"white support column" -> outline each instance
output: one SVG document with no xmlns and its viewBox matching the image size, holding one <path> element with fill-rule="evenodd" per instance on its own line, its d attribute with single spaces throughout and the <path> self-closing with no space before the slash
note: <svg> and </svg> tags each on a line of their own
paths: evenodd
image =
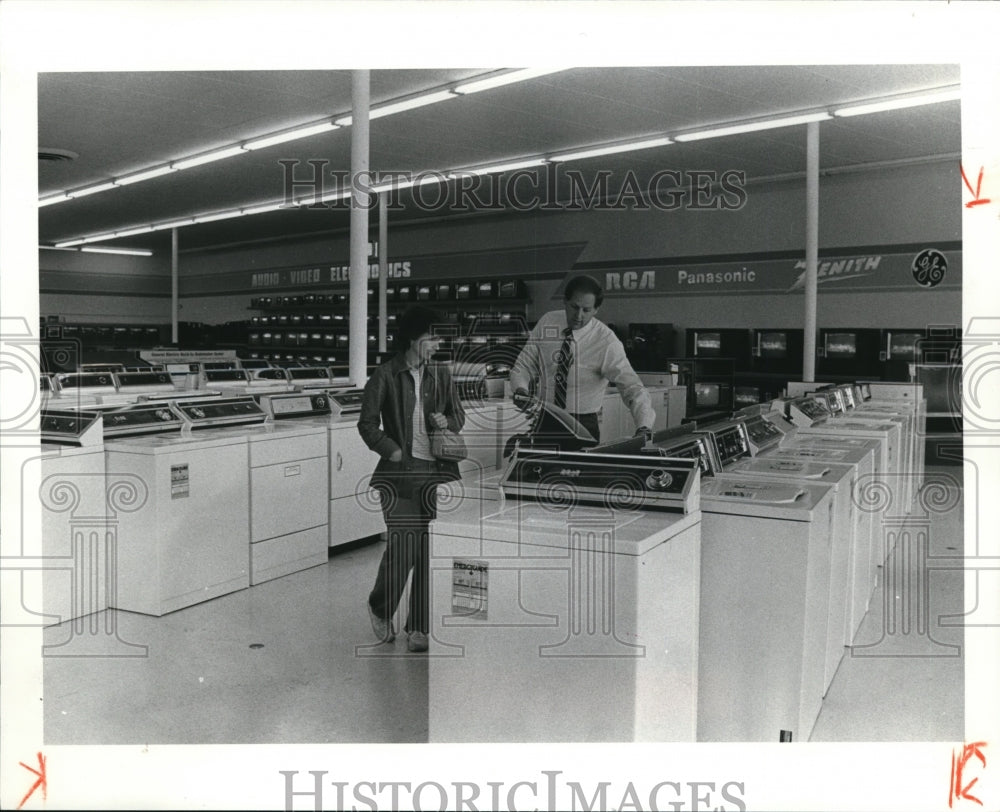
<svg viewBox="0 0 1000 812">
<path fill-rule="evenodd" d="M 368 269 L 368 197 L 359 182 L 365 180 L 365 187 L 369 187 L 369 92 L 370 76 L 368 70 L 353 70 L 352 77 L 351 176 L 350 249 L 349 375 L 353 386 L 363 386 L 367 379 L 367 292 L 369 280 Z"/>
<path fill-rule="evenodd" d="M 388 211 L 387 207 L 388 191 L 379 194 L 379 230 L 378 253 L 379 273 L 378 296 L 378 345 L 380 353 L 385 353 L 387 349 L 387 290 L 388 268 Z"/>
<path fill-rule="evenodd" d="M 819 122 L 809 122 L 807 126 L 806 243 L 805 305 L 803 359 L 803 379 L 806 383 L 815 381 L 817 310 L 818 227 L 819 219 Z"/>
<path fill-rule="evenodd" d="M 177 346 L 179 333 L 178 323 L 179 319 L 179 239 L 178 228 L 174 226 L 171 230 L 171 343 Z"/>
</svg>

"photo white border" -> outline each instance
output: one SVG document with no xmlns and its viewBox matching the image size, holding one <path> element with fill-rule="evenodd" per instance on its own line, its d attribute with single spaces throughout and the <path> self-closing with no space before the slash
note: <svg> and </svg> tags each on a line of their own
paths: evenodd
<svg viewBox="0 0 1000 812">
<path fill-rule="evenodd" d="M 36 117 L 18 111 L 36 109 L 38 71 L 107 70 L 330 69 L 337 68 L 669 65 L 961 63 L 963 165 L 984 171 L 983 195 L 995 203 L 963 211 L 963 325 L 975 317 L 994 318 L 1000 298 L 994 276 L 1000 251 L 1000 136 L 997 118 L 1000 76 L 995 37 L 1000 9 L 994 4 L 895 3 L 471 2 L 188 2 L 184 0 L 121 2 L 2 0 L 0 9 L 0 302 L 5 326 L 22 317 L 33 330 L 38 316 Z M 48 799 L 32 796 L 23 808 L 183 808 L 226 809 L 285 808 L 283 770 L 327 770 L 326 781 L 433 781 L 495 782 L 544 781 L 542 770 L 562 771 L 561 780 L 636 786 L 640 797 L 660 781 L 742 782 L 748 809 L 914 810 L 947 808 L 949 760 L 958 743 L 896 744 L 461 746 L 291 745 L 102 747 L 44 746 L 42 736 L 40 629 L 0 628 L 0 807 L 13 810 L 32 783 L 20 761 L 35 767 L 37 751 L 47 755 Z M 987 809 L 1000 809 L 998 628 L 986 627 L 966 630 L 966 741 L 988 741 L 976 791 Z M 966 528 L 979 527 L 980 538 L 966 538 L 966 555 L 999 556 L 994 488 L 998 466 L 989 447 L 966 455 L 978 464 L 982 493 L 967 500 Z M 26 452 L 4 446 L 0 537 L 4 545 L 41 524 L 38 515 L 21 516 L 18 461 Z M 966 602 L 982 617 L 1000 619 L 998 571 L 966 575 Z M 296 808 L 312 808 L 307 799 L 298 799 Z M 983 408 L 1000 415 L 993 399 Z M 977 808 L 959 801 L 954 809 Z"/>
</svg>

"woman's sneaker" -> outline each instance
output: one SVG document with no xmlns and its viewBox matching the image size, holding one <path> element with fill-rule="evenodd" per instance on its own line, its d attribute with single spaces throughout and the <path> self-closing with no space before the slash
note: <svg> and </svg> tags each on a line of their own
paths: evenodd
<svg viewBox="0 0 1000 812">
<path fill-rule="evenodd" d="M 395 638 L 395 633 L 391 621 L 388 619 L 379 618 L 374 612 L 370 604 L 366 602 L 371 623 L 375 635 L 380 642 L 392 642 Z"/>
<path fill-rule="evenodd" d="M 425 633 L 417 631 L 408 632 L 407 639 L 407 647 L 410 652 L 424 652 L 428 650 L 428 639 Z"/>
</svg>

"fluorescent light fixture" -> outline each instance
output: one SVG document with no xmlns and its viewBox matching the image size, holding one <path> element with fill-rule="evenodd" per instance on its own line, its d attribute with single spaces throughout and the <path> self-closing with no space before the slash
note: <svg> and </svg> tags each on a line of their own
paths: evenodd
<svg viewBox="0 0 1000 812">
<path fill-rule="evenodd" d="M 282 208 L 286 205 L 283 203 L 274 203 L 270 204 L 244 208 L 242 211 L 243 215 L 252 215 L 274 211 Z"/>
<path fill-rule="evenodd" d="M 152 169 L 117 178 L 115 180 L 116 185 L 123 186 L 157 177 L 174 171 L 174 167 L 168 164 Z"/>
<path fill-rule="evenodd" d="M 906 108 L 957 100 L 961 99 L 961 88 L 955 88 L 942 91 L 908 96 L 849 106 L 834 110 L 834 116 L 845 117 Z"/>
<path fill-rule="evenodd" d="M 521 69 L 493 75 L 485 78 L 460 83 L 454 87 L 454 92 L 461 94 L 471 94 L 514 83 L 563 70 L 562 68 L 538 68 L 534 69 Z"/>
<path fill-rule="evenodd" d="M 110 248 L 90 247 L 83 247 L 78 250 L 85 252 L 142 256 L 152 256 L 152 250 L 144 249 Z"/>
<path fill-rule="evenodd" d="M 172 229 L 172 228 L 185 226 L 193 224 L 195 221 L 193 217 L 157 224 L 153 224 L 152 229 L 153 231 Z"/>
<path fill-rule="evenodd" d="M 665 137 L 658 137 L 651 139 L 621 144 L 617 144 L 572 152 L 550 155 L 550 161 L 569 161 L 611 154 L 634 151 L 672 144 L 672 139 Z"/>
<path fill-rule="evenodd" d="M 55 248 L 67 248 L 80 245 L 86 241 L 82 238 L 73 240 L 60 242 L 55 244 Z"/>
<path fill-rule="evenodd" d="M 673 136 L 675 141 L 682 142 L 698 140 L 735 134 L 746 133 L 791 126 L 830 119 L 830 114 L 825 112 L 812 113 L 758 121 L 754 121 L 681 134 Z"/>
<path fill-rule="evenodd" d="M 369 118 L 373 119 L 429 105 L 457 97 L 451 90 L 444 90 L 380 106 L 370 109 Z"/>
<path fill-rule="evenodd" d="M 77 248 L 69 247 L 60 247 L 57 245 L 50 246 L 44 245 L 40 245 L 37 247 L 41 250 L 51 250 L 68 251 L 75 252 L 79 250 Z"/>
<path fill-rule="evenodd" d="M 442 183 L 447 182 L 448 176 L 444 173 L 433 171 L 425 171 L 417 174 L 406 180 L 400 179 L 389 181 L 372 186 L 372 191 L 379 193 L 393 189 L 402 189 L 434 183 Z"/>
<path fill-rule="evenodd" d="M 116 232 L 116 237 L 124 237 L 151 232 L 154 230 L 152 225 L 148 225 L 146 226 L 138 227 L 118 232 Z"/>
<path fill-rule="evenodd" d="M 66 197 L 71 198 L 76 198 L 86 196 L 91 194 L 108 190 L 118 186 L 114 181 L 110 181 L 92 186 L 79 189 L 71 190 L 66 193 Z"/>
<path fill-rule="evenodd" d="M 189 158 L 183 159 L 173 162 L 172 166 L 176 170 L 181 170 L 234 156 L 246 152 L 240 144 Z"/>
<path fill-rule="evenodd" d="M 210 215 L 198 216 L 194 217 L 194 222 L 197 224 L 232 218 L 243 216 L 243 210 L 234 210 L 225 212 Z"/>
<path fill-rule="evenodd" d="M 549 161 L 545 158 L 536 158 L 525 160 L 475 168 L 455 170 L 447 174 L 449 179 L 459 178 L 463 176 L 489 174 L 505 172 L 525 168 L 543 165 Z"/>
<path fill-rule="evenodd" d="M 94 242 L 98 242 L 114 238 L 118 236 L 115 232 L 114 232 L 91 236 L 82 239 L 81 242 L 85 244 Z"/>
<path fill-rule="evenodd" d="M 242 147 L 246 150 L 255 150 L 298 139 L 338 129 L 339 125 L 331 121 L 325 121 L 250 140 L 243 143 Z"/>
<path fill-rule="evenodd" d="M 71 199 L 68 195 L 64 193 L 40 199 L 37 204 L 39 208 Z"/>
</svg>

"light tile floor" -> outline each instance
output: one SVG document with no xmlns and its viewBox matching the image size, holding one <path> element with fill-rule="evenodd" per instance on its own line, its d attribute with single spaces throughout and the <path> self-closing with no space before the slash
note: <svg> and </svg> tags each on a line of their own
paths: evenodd
<svg viewBox="0 0 1000 812">
<path fill-rule="evenodd" d="M 92 619 L 116 627 L 116 637 L 103 634 L 106 653 L 135 653 L 125 643 L 149 647 L 145 656 L 44 657 L 45 742 L 51 744 L 119 744 L 417 742 L 427 741 L 427 657 L 406 653 L 404 636 L 392 644 L 375 646 L 364 604 L 384 545 L 376 542 L 337 554 L 325 564 L 158 618 L 111 610 Z M 855 645 L 842 661 L 811 737 L 812 741 L 961 741 L 963 736 L 962 581 L 962 573 L 938 559 L 962 552 L 962 508 L 961 489 L 947 489 L 946 509 L 912 514 L 907 524 L 912 535 L 925 528 L 928 555 L 913 555 L 921 541 L 903 539 L 882 571 Z M 60 654 L 76 642 L 66 624 L 45 630 L 47 654 Z M 959 467 L 928 468 L 927 480 L 958 485 Z M 929 561 L 925 590 L 921 578 Z"/>
</svg>

